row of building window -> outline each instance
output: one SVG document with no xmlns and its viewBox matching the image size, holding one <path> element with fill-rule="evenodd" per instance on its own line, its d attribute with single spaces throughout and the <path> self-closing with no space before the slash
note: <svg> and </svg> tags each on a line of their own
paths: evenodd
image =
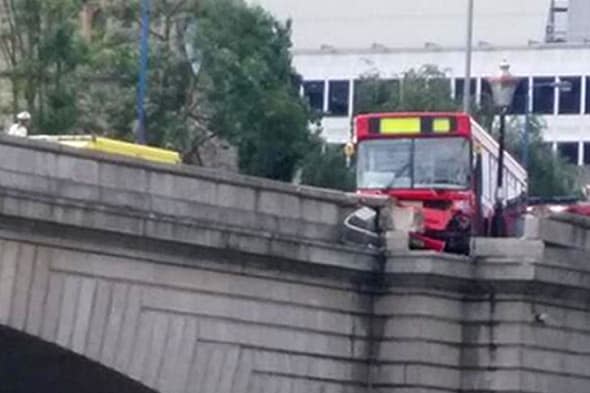
<svg viewBox="0 0 590 393">
<path fill-rule="evenodd" d="M 590 142 L 558 142 L 553 145 L 556 152 L 564 159 L 570 164 L 579 165 L 577 164 L 588 166 L 586 165 L 590 165 Z"/>
<path fill-rule="evenodd" d="M 520 78 L 515 93 L 512 106 L 508 112 L 514 114 L 523 114 L 527 105 L 532 113 L 541 114 L 590 114 L 590 77 L 572 76 L 564 76 L 560 77 L 542 77 Z M 333 80 L 329 81 L 303 81 L 303 93 L 312 108 L 329 116 L 349 116 L 353 114 L 355 104 L 359 99 L 356 93 L 363 81 L 357 80 L 353 82 L 346 80 Z M 491 100 L 491 89 L 489 83 L 484 78 L 474 78 L 470 86 L 471 95 L 476 97 L 478 102 L 484 103 Z M 454 97 L 459 103 L 462 99 L 464 82 L 463 78 L 448 80 Z M 398 80 L 381 80 L 382 87 L 387 89 L 398 90 L 400 85 Z M 557 81 L 567 81 L 572 86 L 568 91 L 561 91 L 549 85 Z M 394 95 L 396 91 L 390 91 L 389 95 Z"/>
</svg>

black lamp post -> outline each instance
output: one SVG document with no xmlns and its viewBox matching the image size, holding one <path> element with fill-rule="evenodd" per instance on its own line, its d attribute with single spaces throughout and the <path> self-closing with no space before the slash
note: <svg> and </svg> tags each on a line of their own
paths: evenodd
<svg viewBox="0 0 590 393">
<path fill-rule="evenodd" d="M 506 236 L 506 226 L 503 212 L 505 195 L 503 188 L 503 180 L 505 129 L 505 115 L 512 102 L 518 81 L 517 79 L 513 77 L 509 71 L 510 65 L 504 60 L 500 65 L 500 74 L 496 77 L 488 78 L 492 91 L 495 107 L 499 110 L 500 118 L 499 155 L 498 161 L 497 183 L 494 212 L 492 219 L 491 234 L 495 237 L 502 237 Z"/>
</svg>

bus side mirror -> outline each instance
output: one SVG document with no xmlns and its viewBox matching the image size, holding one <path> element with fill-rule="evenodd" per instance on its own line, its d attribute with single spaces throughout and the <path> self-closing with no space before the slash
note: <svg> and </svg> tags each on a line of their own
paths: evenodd
<svg viewBox="0 0 590 393">
<path fill-rule="evenodd" d="M 346 159 L 346 164 L 347 168 L 350 168 L 351 162 L 351 160 L 355 152 L 355 148 L 353 143 L 352 142 L 348 142 L 344 147 L 344 152 Z"/>
</svg>

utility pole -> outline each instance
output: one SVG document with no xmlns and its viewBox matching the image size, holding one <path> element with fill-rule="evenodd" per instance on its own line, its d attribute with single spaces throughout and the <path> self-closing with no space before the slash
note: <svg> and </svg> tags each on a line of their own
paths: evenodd
<svg viewBox="0 0 590 393">
<path fill-rule="evenodd" d="M 138 118 L 137 141 L 140 144 L 146 144 L 147 142 L 145 126 L 145 109 L 144 105 L 147 86 L 148 59 L 149 47 L 149 34 L 150 12 L 150 0 L 142 0 L 141 7 L 141 23 L 140 46 L 139 81 L 138 79 L 137 98 L 137 114 Z"/>
<path fill-rule="evenodd" d="M 469 114 L 471 109 L 470 107 L 471 78 L 472 49 L 473 33 L 473 22 L 474 4 L 474 0 L 468 0 L 467 19 L 467 27 L 466 50 L 465 75 L 464 81 L 463 98 L 463 111 Z"/>
</svg>

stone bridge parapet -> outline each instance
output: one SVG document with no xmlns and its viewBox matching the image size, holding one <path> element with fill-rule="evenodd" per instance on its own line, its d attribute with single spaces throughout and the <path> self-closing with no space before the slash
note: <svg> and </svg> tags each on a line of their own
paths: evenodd
<svg viewBox="0 0 590 393">
<path fill-rule="evenodd" d="M 524 239 L 474 239 L 471 256 L 357 247 L 341 243 L 341 222 L 353 209 L 368 204 L 380 210 L 387 203 L 381 199 L 362 200 L 355 196 L 198 169 L 153 164 L 80 151 L 54 145 L 0 136 L 0 324 L 78 353 L 163 393 L 517 393 L 587 393 L 590 378 L 590 259 L 588 219 L 563 215 L 530 222 Z"/>
</svg>

